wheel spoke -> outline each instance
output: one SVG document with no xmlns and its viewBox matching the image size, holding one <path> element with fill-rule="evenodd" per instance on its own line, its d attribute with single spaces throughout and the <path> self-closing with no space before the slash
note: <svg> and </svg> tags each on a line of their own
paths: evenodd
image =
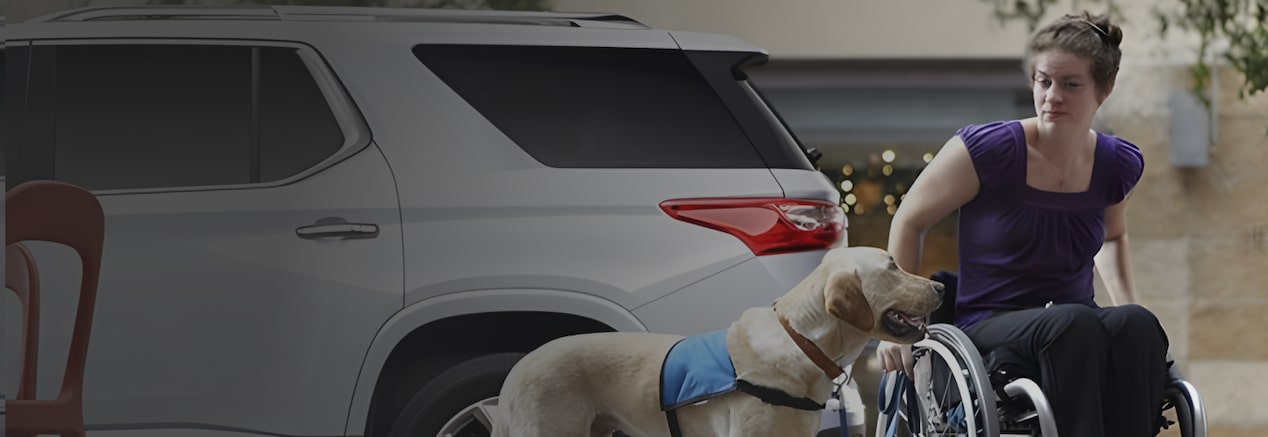
<svg viewBox="0 0 1268 437">
<path fill-rule="evenodd" d="M 492 418 L 496 416 L 497 402 L 497 397 L 491 397 L 471 405 L 458 412 L 441 428 L 438 437 L 486 437 L 492 434 Z"/>
<path fill-rule="evenodd" d="M 929 337 L 914 344 L 913 356 L 916 360 L 915 383 L 913 387 L 916 392 L 921 417 L 907 417 L 901 414 L 911 426 L 920 429 L 914 432 L 918 436 L 944 436 L 999 437 L 995 395 L 990 385 L 990 380 L 976 348 L 962 332 L 950 325 L 935 324 L 929 326 Z M 963 419 L 955 421 L 947 414 L 952 407 L 948 401 L 957 395 L 960 399 L 958 406 L 963 414 Z M 948 378 L 943 382 L 942 393 L 937 391 L 939 385 L 933 374 Z M 939 366 L 946 368 L 946 372 L 939 373 L 943 369 L 933 370 Z M 959 426 L 965 428 L 965 432 L 957 432 Z"/>
<path fill-rule="evenodd" d="M 497 407 L 497 398 L 489 398 L 477 404 L 473 414 L 476 420 L 480 422 L 484 427 L 486 429 L 491 431 L 493 428 L 493 419 L 496 415 Z"/>
</svg>

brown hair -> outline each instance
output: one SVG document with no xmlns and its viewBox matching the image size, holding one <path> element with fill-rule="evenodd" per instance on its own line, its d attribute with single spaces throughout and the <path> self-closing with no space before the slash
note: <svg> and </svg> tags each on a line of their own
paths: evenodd
<svg viewBox="0 0 1268 437">
<path fill-rule="evenodd" d="M 1121 28 L 1111 23 L 1106 15 L 1092 15 L 1085 10 L 1081 14 L 1068 14 L 1036 32 L 1031 38 L 1026 47 L 1024 68 L 1030 79 L 1034 77 L 1034 58 L 1037 54 L 1054 49 L 1064 50 L 1091 61 L 1091 73 L 1098 88 L 1104 91 L 1118 70 L 1121 57 L 1120 45 L 1123 35 Z"/>
</svg>

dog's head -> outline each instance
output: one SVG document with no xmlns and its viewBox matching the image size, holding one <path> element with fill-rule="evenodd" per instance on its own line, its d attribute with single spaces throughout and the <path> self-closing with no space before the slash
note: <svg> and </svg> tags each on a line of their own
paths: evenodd
<svg viewBox="0 0 1268 437">
<path fill-rule="evenodd" d="M 826 254 L 820 267 L 827 276 L 824 291 L 826 309 L 833 316 L 879 339 L 900 343 L 912 343 L 924 338 L 928 315 L 941 304 L 942 284 L 904 271 L 898 267 L 889 253 L 881 249 L 868 247 L 851 247 L 832 250 Z"/>
</svg>

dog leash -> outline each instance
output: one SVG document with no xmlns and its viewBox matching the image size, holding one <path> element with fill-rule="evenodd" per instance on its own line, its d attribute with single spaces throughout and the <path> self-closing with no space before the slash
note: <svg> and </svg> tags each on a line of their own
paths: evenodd
<svg viewBox="0 0 1268 437">
<path fill-rule="evenodd" d="M 831 397 L 826 405 L 827 409 L 834 410 L 838 413 L 839 423 L 839 428 L 841 437 L 849 437 L 849 429 L 850 425 L 848 416 L 849 412 L 845 407 L 845 401 L 843 391 L 844 386 L 850 382 L 851 376 L 846 372 L 844 381 L 840 381 L 839 377 L 833 381 L 834 389 Z"/>
<path fill-rule="evenodd" d="M 900 406 L 905 398 L 908 409 L 908 421 L 913 418 L 919 418 L 918 403 L 914 388 L 908 380 L 904 371 L 892 372 L 895 382 L 891 395 L 887 397 L 883 390 L 891 373 L 887 372 L 881 375 L 880 387 L 883 388 L 878 393 L 878 406 L 889 419 L 886 429 L 885 437 L 894 437 L 898 426 L 898 421 L 900 414 Z M 909 431 L 910 433 L 910 423 L 908 422 Z"/>
<path fill-rule="evenodd" d="M 842 437 L 849 437 L 849 428 L 850 426 L 848 418 L 848 412 L 843 408 L 838 409 L 839 423 L 841 434 Z"/>
</svg>

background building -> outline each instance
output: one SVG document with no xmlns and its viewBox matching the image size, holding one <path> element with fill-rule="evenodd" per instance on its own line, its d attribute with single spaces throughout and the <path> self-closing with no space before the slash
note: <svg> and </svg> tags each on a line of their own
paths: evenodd
<svg viewBox="0 0 1268 437">
<path fill-rule="evenodd" d="M 805 144 L 824 152 L 821 169 L 844 189 L 851 214 L 851 245 L 886 246 L 891 206 L 900 204 L 902 193 L 944 141 L 965 124 L 1033 115 L 1028 87 L 1020 68 L 1023 45 L 1028 32 L 1020 23 L 997 24 L 984 0 L 552 0 L 553 10 L 621 12 L 654 27 L 729 34 L 768 50 L 773 61 L 752 75 Z M 1150 12 L 1153 6 L 1173 4 L 1174 0 L 1117 0 L 1126 16 L 1123 64 L 1114 93 L 1101 112 L 1098 128 L 1128 139 L 1143 149 L 1147 166 L 1128 213 L 1136 288 L 1140 302 L 1155 312 L 1169 332 L 1173 354 L 1187 376 L 1206 396 L 1212 436 L 1268 436 L 1268 335 L 1268 233 L 1268 95 L 1260 93 L 1242 101 L 1236 97 L 1241 80 L 1229 67 L 1218 68 L 1212 92 L 1214 141 L 1208 145 L 1193 141 L 1191 128 L 1173 132 L 1172 127 L 1200 120 L 1204 114 L 1175 105 L 1191 84 L 1187 68 L 1195 60 L 1193 39 L 1176 34 L 1160 39 Z M 956 268 L 954 217 L 930 231 L 922 271 Z M 11 22 L 80 5 L 134 4 L 138 1 L 30 0 L 5 3 L 4 12 Z M 869 354 L 857 366 L 865 390 L 874 390 L 875 362 Z M 1173 165 L 1173 151 L 1190 150 L 1209 161 L 1194 167 Z M 1051 8 L 1058 13 L 1072 11 L 1074 0 L 1066 0 Z M 1103 3 L 1084 1 L 1081 7 L 1103 8 Z"/>
</svg>

